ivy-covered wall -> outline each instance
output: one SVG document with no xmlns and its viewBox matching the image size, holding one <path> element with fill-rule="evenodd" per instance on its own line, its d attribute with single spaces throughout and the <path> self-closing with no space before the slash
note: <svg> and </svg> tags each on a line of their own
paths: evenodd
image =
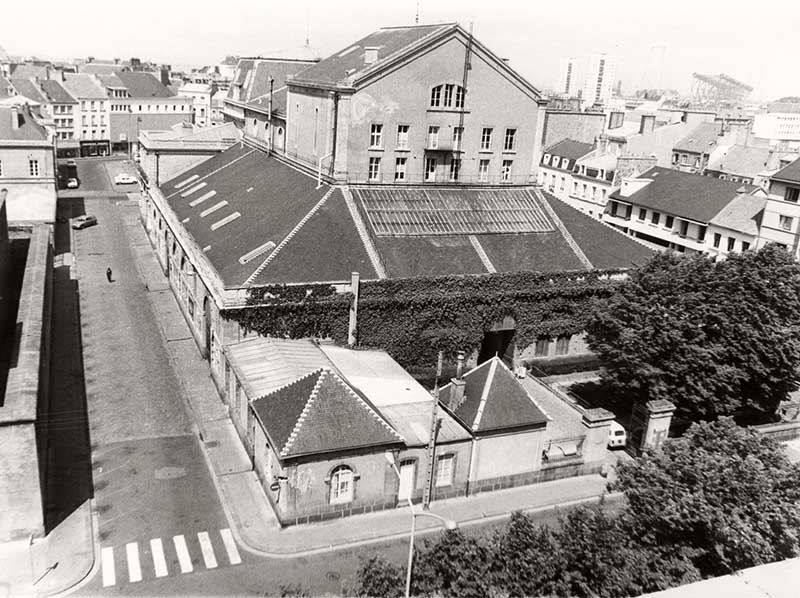
<svg viewBox="0 0 800 598">
<path fill-rule="evenodd" d="M 574 334 L 583 330 L 589 304 L 594 298 L 609 296 L 620 282 L 614 275 L 621 271 L 594 271 L 590 272 L 549 274 L 517 272 L 475 276 L 452 276 L 402 279 L 361 282 L 358 311 L 358 345 L 364 347 L 384 349 L 405 368 L 420 368 L 435 364 L 438 351 L 443 350 L 447 362 L 453 361 L 459 350 L 471 351 L 480 347 L 485 331 L 509 314 L 516 320 L 516 343 L 524 348 L 540 338 Z M 246 330 L 273 336 L 333 338 L 338 343 L 346 344 L 351 293 L 337 293 L 332 285 L 273 286 L 255 288 L 250 293 L 247 308 L 223 311 L 224 318 L 236 321 Z"/>
</svg>

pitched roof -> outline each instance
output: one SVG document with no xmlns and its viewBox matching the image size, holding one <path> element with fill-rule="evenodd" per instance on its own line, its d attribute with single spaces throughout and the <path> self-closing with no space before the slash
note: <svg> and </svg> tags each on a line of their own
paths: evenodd
<svg viewBox="0 0 800 598">
<path fill-rule="evenodd" d="M 717 152 L 711 155 L 707 169 L 752 178 L 771 166 L 772 159 L 774 152 L 766 147 L 755 147 L 740 145 L 732 145 L 728 146 L 720 146 Z"/>
<path fill-rule="evenodd" d="M 32 80 L 28 79 L 11 77 L 11 83 L 19 95 L 39 104 L 44 104 L 48 103 L 48 100 L 33 82 Z"/>
<path fill-rule="evenodd" d="M 50 67 L 24 63 L 26 64 L 20 64 L 11 70 L 10 74 L 12 78 L 23 79 L 38 78 L 43 79 L 47 78 Z"/>
<path fill-rule="evenodd" d="M 577 160 L 593 151 L 594 145 L 576 141 L 569 139 L 564 139 L 548 147 L 544 152 L 571 160 Z"/>
<path fill-rule="evenodd" d="M 100 74 L 96 75 L 97 79 L 101 82 L 101 84 L 107 88 L 125 88 L 126 86 L 118 76 L 115 72 L 110 74 Z"/>
<path fill-rule="evenodd" d="M 146 72 L 117 72 L 116 75 L 122 82 L 127 89 L 132 98 L 167 97 L 172 97 L 174 94 L 161 83 L 153 74 Z"/>
<path fill-rule="evenodd" d="M 361 448 L 395 445 L 403 443 L 402 437 L 395 432 L 371 406 L 330 369 L 321 368 L 314 372 L 253 402 L 253 408 L 278 455 L 283 458 L 287 458 Z"/>
<path fill-rule="evenodd" d="M 318 188 L 315 180 L 278 160 L 242 144 L 235 144 L 226 150 L 163 184 L 161 189 L 179 219 L 204 252 L 226 286 L 241 287 L 253 276 L 252 284 L 292 282 L 321 282 L 349 280 L 351 272 L 358 271 L 366 278 L 377 278 L 340 191 L 325 184 Z"/>
<path fill-rule="evenodd" d="M 351 44 L 298 74 L 294 79 L 305 81 L 333 85 L 344 83 L 351 78 L 357 77 L 365 71 L 386 62 L 388 58 L 406 50 L 425 38 L 458 27 L 453 23 L 445 24 L 382 28 Z M 365 64 L 365 48 L 378 48 L 378 60 L 371 64 Z"/>
<path fill-rule="evenodd" d="M 43 90 L 47 95 L 50 101 L 54 103 L 65 104 L 77 104 L 77 100 L 63 87 L 59 81 L 55 80 L 45 80 L 40 83 Z"/>
<path fill-rule="evenodd" d="M 626 197 L 621 195 L 619 191 L 612 193 L 611 198 L 702 223 L 708 223 L 741 192 L 749 193 L 757 189 L 754 186 L 695 174 L 691 174 L 656 166 L 641 174 L 637 178 L 653 180 L 643 188 Z"/>
<path fill-rule="evenodd" d="M 79 72 L 88 74 L 99 75 L 110 75 L 124 70 L 128 67 L 122 64 L 92 62 L 90 63 L 86 63 L 79 66 Z"/>
<path fill-rule="evenodd" d="M 80 73 L 76 74 L 70 73 L 65 73 L 65 78 L 63 85 L 72 96 L 79 100 L 90 99 L 106 99 L 108 96 L 105 89 L 101 85 L 97 79 L 88 74 Z"/>
<path fill-rule="evenodd" d="M 0 98 L 9 97 L 13 92 L 13 88 L 9 80 L 1 76 L 0 77 Z"/>
<path fill-rule="evenodd" d="M 240 61 L 233 83 L 228 93 L 228 98 L 237 99 L 237 93 L 236 88 L 241 88 L 241 92 L 238 96 L 239 101 L 255 104 L 266 108 L 269 91 L 269 78 L 273 78 L 273 108 L 274 110 L 278 90 L 283 90 L 283 108 L 285 108 L 286 82 L 288 78 L 315 64 L 315 60 L 265 58 L 245 59 Z"/>
<path fill-rule="evenodd" d="M 12 107 L 8 106 L 0 106 L 0 142 L 5 141 L 48 141 L 48 136 L 46 128 L 38 123 L 22 106 L 17 109 L 19 127 L 16 129 L 12 128 Z"/>
<path fill-rule="evenodd" d="M 700 124 L 685 137 L 675 143 L 673 149 L 677 151 L 683 151 L 697 153 L 710 153 L 715 147 L 719 139 L 720 127 L 720 123 L 708 122 L 700 123 Z"/>
<path fill-rule="evenodd" d="M 464 395 L 462 401 L 456 405 L 450 406 L 453 384 L 449 383 L 440 390 L 440 403 L 451 412 L 470 430 L 475 434 L 509 431 L 513 429 L 545 427 L 548 419 L 525 389 L 500 359 L 495 356 L 464 375 Z"/>
<path fill-rule="evenodd" d="M 715 216 L 708 223 L 750 235 L 758 235 L 761 219 L 767 202 L 766 198 L 745 194 L 739 194 Z"/>
<path fill-rule="evenodd" d="M 771 178 L 774 180 L 779 180 L 797 183 L 800 183 L 800 159 L 797 159 L 774 174 Z"/>
</svg>

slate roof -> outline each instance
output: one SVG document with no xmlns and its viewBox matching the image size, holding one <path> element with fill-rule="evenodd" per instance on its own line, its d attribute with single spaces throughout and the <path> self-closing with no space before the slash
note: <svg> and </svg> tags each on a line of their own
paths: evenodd
<svg viewBox="0 0 800 598">
<path fill-rule="evenodd" d="M 767 198 L 744 194 L 739 194 L 715 216 L 708 223 L 754 236 L 758 234 L 763 212 L 767 202 Z"/>
<path fill-rule="evenodd" d="M 571 161 L 579 159 L 593 151 L 594 145 L 576 141 L 569 139 L 564 139 L 548 147 L 543 153 L 554 155 L 565 158 L 567 158 Z"/>
<path fill-rule="evenodd" d="M 161 189 L 179 219 L 205 253 L 226 286 L 239 288 L 253 275 L 252 284 L 283 282 L 321 282 L 349 280 L 351 272 L 359 270 L 366 279 L 377 277 L 339 190 L 326 185 L 317 189 L 315 180 L 278 160 L 242 144 L 235 144 L 226 150 L 163 184 Z M 264 252 L 243 263 L 239 260 L 260 247 Z M 270 263 L 260 269 L 268 258 Z M 318 203 L 327 196 L 321 207 Z M 220 225 L 227 217 L 232 219 Z"/>
<path fill-rule="evenodd" d="M 766 147 L 753 147 L 741 145 L 733 145 L 719 148 L 718 152 L 712 155 L 707 169 L 752 178 L 771 166 L 773 161 L 777 166 L 777 160 L 772 159 L 775 153 Z"/>
<path fill-rule="evenodd" d="M 10 74 L 12 78 L 23 79 L 38 78 L 43 79 L 47 78 L 49 67 L 42 65 L 41 66 L 32 64 L 26 64 L 20 64 L 11 70 Z"/>
<path fill-rule="evenodd" d="M 88 74 L 101 75 L 110 75 L 122 71 L 127 68 L 125 65 L 120 64 L 91 62 L 92 63 L 86 63 L 79 66 L 79 72 Z"/>
<path fill-rule="evenodd" d="M 797 183 L 800 183 L 800 159 L 798 159 L 789 164 L 774 174 L 771 178 L 774 180 L 778 180 Z"/>
<path fill-rule="evenodd" d="M 12 129 L 12 107 L 0 106 L 0 141 L 6 141 L 10 140 L 19 141 L 47 141 L 48 137 L 45 127 L 36 122 L 34 118 L 28 114 L 24 108 L 20 107 L 18 110 L 18 115 L 19 129 Z"/>
<path fill-rule="evenodd" d="M 426 38 L 457 27 L 455 23 L 424 25 L 384 28 L 372 33 L 326 58 L 295 76 L 295 80 L 333 85 L 344 84 L 349 79 L 357 77 L 367 70 L 374 68 L 386 62 L 388 58 L 404 51 Z M 365 48 L 378 47 L 378 59 L 375 63 L 367 65 L 364 61 Z"/>
<path fill-rule="evenodd" d="M 460 404 L 451 409 L 449 404 L 453 390 L 452 382 L 441 388 L 439 402 L 470 430 L 475 434 L 490 434 L 494 432 L 505 432 L 515 429 L 525 429 L 545 427 L 549 418 L 536 404 L 533 399 L 512 373 L 499 358 L 495 356 L 477 367 L 464 374 L 464 398 Z"/>
<path fill-rule="evenodd" d="M 719 138 L 720 124 L 712 122 L 706 122 L 700 124 L 685 137 L 675 143 L 673 147 L 674 151 L 680 151 L 696 153 L 711 153 L 716 146 Z"/>
<path fill-rule="evenodd" d="M 77 100 L 56 80 L 45 80 L 41 82 L 41 86 L 51 102 L 61 104 L 78 104 Z"/>
<path fill-rule="evenodd" d="M 611 198 L 635 205 L 653 209 L 665 213 L 703 223 L 707 223 L 740 194 L 740 190 L 749 193 L 755 190 L 755 186 L 695 174 L 691 174 L 656 166 L 640 174 L 638 178 L 653 179 L 651 183 L 627 197 L 623 197 L 618 190 L 611 194 Z"/>
<path fill-rule="evenodd" d="M 402 444 L 403 440 L 380 415 L 339 376 L 331 369 L 321 368 L 308 375 L 252 402 L 252 406 L 273 447 L 281 458 L 288 458 L 362 448 L 389 446 Z"/>
<path fill-rule="evenodd" d="M 66 73 L 63 85 L 72 96 L 79 100 L 90 99 L 108 99 L 107 91 L 102 87 L 98 80 L 94 78 L 89 74 L 81 73 L 76 74 Z"/>
<path fill-rule="evenodd" d="M 17 78 L 11 77 L 11 83 L 19 95 L 40 104 L 44 104 L 48 103 L 48 100 L 31 80 L 22 78 Z"/>
<path fill-rule="evenodd" d="M 273 88 L 273 110 L 285 111 L 286 91 L 286 82 L 289 77 L 302 71 L 316 62 L 311 60 L 264 58 L 257 59 L 244 59 L 240 61 L 235 78 L 228 94 L 228 98 L 235 98 L 234 87 L 241 87 L 242 91 L 239 101 L 252 104 L 266 108 L 268 103 L 269 85 L 270 76 L 274 79 Z M 248 80 L 248 72 L 252 73 Z M 280 91 L 281 98 L 278 97 Z"/>
<path fill-rule="evenodd" d="M 9 97 L 13 92 L 12 86 L 9 80 L 1 76 L 0 77 L 0 98 Z"/>
<path fill-rule="evenodd" d="M 107 88 L 126 88 L 126 87 L 122 80 L 114 73 L 110 74 L 102 74 L 96 75 L 97 79 Z"/>
<path fill-rule="evenodd" d="M 175 95 L 161 83 L 153 74 L 146 72 L 117 72 L 116 75 L 122 82 L 128 91 L 131 98 L 168 97 Z"/>
</svg>

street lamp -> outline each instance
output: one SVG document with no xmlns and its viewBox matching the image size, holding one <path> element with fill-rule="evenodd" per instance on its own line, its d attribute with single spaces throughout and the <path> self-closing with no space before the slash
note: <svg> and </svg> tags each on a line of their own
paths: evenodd
<svg viewBox="0 0 800 598">
<path fill-rule="evenodd" d="M 411 513 L 411 528 L 409 545 L 407 575 L 406 576 L 405 597 L 410 598 L 411 592 L 411 582 L 416 524 L 416 517 L 419 516 L 429 517 L 440 521 L 447 530 L 455 530 L 458 526 L 457 522 L 428 511 L 417 512 L 414 507 L 410 494 L 406 497 Z M 390 464 L 400 480 L 400 472 L 396 464 L 393 452 L 385 452 L 386 461 Z"/>
</svg>

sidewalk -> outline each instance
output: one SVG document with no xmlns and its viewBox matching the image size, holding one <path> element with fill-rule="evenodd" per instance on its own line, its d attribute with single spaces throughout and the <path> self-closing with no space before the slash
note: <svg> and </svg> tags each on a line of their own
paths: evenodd
<svg viewBox="0 0 800 598">
<path fill-rule="evenodd" d="M 137 267 L 148 289 L 172 361 L 196 423 L 201 443 L 231 527 L 239 543 L 252 553 L 273 558 L 290 558 L 408 537 L 410 516 L 408 507 L 281 529 L 259 482 L 209 373 L 208 364 L 201 356 L 185 320 L 168 285 L 138 217 L 134 221 L 132 212 L 126 216 L 127 229 L 137 262 Z M 432 505 L 431 512 L 457 522 L 461 527 L 480 525 L 505 519 L 514 510 L 531 512 L 567 506 L 583 502 L 597 502 L 605 493 L 608 480 L 599 475 L 559 480 L 461 498 L 437 501 Z M 417 521 L 418 534 L 441 531 L 441 523 L 421 516 Z M 607 495 L 608 500 L 619 500 L 618 495 Z"/>
</svg>

